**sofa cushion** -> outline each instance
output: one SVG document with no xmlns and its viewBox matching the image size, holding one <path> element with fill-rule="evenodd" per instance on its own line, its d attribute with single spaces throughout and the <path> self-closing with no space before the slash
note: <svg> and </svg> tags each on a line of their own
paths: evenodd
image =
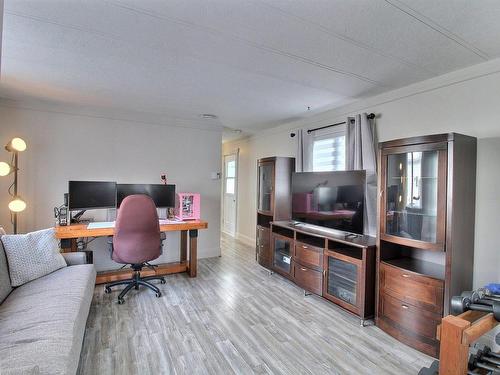
<svg viewBox="0 0 500 375">
<path fill-rule="evenodd" d="M 48 275 L 25 284 L 12 292 L 0 307 L 0 374 L 76 374 L 86 323 L 93 294 L 96 273 L 93 265 L 78 265 L 61 269 Z"/>
<path fill-rule="evenodd" d="M 52 228 L 20 235 L 5 235 L 1 237 L 5 250 L 8 262 L 11 282 L 12 286 L 20 286 L 27 282 L 46 275 L 67 265 L 60 252 L 58 242 L 55 236 L 54 229 Z"/>
<path fill-rule="evenodd" d="M 9 294 L 12 290 L 11 281 L 9 275 L 9 271 L 5 254 L 3 246 L 1 242 L 1 235 L 0 238 L 0 305 Z"/>
</svg>

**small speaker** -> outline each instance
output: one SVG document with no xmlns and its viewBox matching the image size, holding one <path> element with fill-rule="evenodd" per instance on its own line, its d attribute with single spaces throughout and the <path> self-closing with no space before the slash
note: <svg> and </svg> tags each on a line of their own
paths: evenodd
<svg viewBox="0 0 500 375">
<path fill-rule="evenodd" d="M 68 193 L 64 193 L 64 206 L 68 207 L 68 203 L 69 195 Z"/>
</svg>

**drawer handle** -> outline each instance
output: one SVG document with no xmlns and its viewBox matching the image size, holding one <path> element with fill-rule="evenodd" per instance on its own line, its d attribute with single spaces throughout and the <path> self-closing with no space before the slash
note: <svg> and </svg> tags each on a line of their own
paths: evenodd
<svg viewBox="0 0 500 375">
<path fill-rule="evenodd" d="M 403 304 L 403 305 L 400 306 L 404 309 L 408 309 L 409 307 L 408 306 Z"/>
<path fill-rule="evenodd" d="M 304 249 L 308 249 L 308 246 L 302 245 L 303 250 Z"/>
<path fill-rule="evenodd" d="M 303 267 L 301 267 L 302 272 L 303 271 L 307 271 L 307 269 Z"/>
<path fill-rule="evenodd" d="M 402 274 L 402 277 L 407 278 L 409 278 L 411 276 L 407 274 Z"/>
</svg>

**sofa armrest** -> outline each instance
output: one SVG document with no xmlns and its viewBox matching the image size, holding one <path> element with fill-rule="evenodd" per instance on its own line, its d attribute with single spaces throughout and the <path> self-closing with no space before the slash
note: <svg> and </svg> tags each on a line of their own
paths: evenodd
<svg viewBox="0 0 500 375">
<path fill-rule="evenodd" d="M 84 252 L 70 252 L 66 253 L 62 253 L 63 256 L 68 266 L 78 265 L 87 264 L 87 254 Z"/>
</svg>

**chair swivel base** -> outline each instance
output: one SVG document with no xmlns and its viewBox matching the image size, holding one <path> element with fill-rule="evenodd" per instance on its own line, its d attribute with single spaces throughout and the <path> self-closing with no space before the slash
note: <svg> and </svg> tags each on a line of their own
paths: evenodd
<svg viewBox="0 0 500 375">
<path fill-rule="evenodd" d="M 118 281 L 105 285 L 105 293 L 111 293 L 111 288 L 115 286 L 122 285 L 127 285 L 121 292 L 118 297 L 118 304 L 124 304 L 124 296 L 133 288 L 137 290 L 141 285 L 150 289 L 155 292 L 156 297 L 161 297 L 161 292 L 156 286 L 149 282 L 153 280 L 159 280 L 162 284 L 166 284 L 164 277 L 158 276 L 140 277 L 140 270 L 134 270 L 134 274 L 133 278 L 125 280 Z"/>
</svg>

